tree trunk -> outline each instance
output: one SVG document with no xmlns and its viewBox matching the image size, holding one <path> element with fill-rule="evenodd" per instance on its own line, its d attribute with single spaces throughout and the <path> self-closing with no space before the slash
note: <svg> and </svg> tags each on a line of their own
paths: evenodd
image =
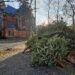
<svg viewBox="0 0 75 75">
<path fill-rule="evenodd" d="M 58 0 L 58 4 L 57 11 L 57 24 L 59 21 L 59 0 Z"/>
<path fill-rule="evenodd" d="M 75 21 L 74 15 L 75 17 L 74 9 L 73 11 L 72 22 L 73 27 L 72 25 L 73 29 L 74 29 Z"/>
</svg>

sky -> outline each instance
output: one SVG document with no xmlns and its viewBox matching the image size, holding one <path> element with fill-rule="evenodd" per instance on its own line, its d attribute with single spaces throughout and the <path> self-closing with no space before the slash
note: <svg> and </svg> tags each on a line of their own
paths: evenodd
<svg viewBox="0 0 75 75">
<path fill-rule="evenodd" d="M 43 24 L 43 23 L 47 24 L 48 23 L 47 19 L 48 21 L 48 15 L 47 17 L 48 9 L 48 1 L 46 0 L 36 0 L 37 2 L 36 6 L 37 10 L 36 16 L 37 14 L 36 19 L 36 24 L 39 25 Z M 56 6 L 58 5 L 55 4 L 53 5 L 51 5 L 50 8 L 50 22 L 51 22 L 57 18 L 55 17 L 56 15 L 56 8 L 57 10 Z M 7 2 L 6 5 L 9 5 L 13 7 L 18 8 L 19 7 L 19 3 L 15 1 L 16 2 Z M 60 17 L 64 16 L 63 15 L 62 8 L 61 8 L 59 12 L 60 13 Z M 62 0 L 61 4 L 60 2 L 60 7 L 64 6 L 63 5 L 65 0 Z M 32 3 L 32 8 L 34 9 L 34 3 Z M 67 18 L 65 16 L 64 20 L 66 21 Z M 53 1 L 57 1 L 55 3 L 58 1 L 56 0 Z M 34 12 L 34 10 L 32 11 Z M 68 20 L 68 22 L 69 22 L 69 21 Z"/>
<path fill-rule="evenodd" d="M 45 13 L 43 8 L 44 4 L 42 0 L 37 0 L 37 11 L 36 16 L 37 14 L 36 18 L 37 16 L 36 21 L 37 19 L 36 24 L 38 25 L 42 24 L 45 20 L 46 22 L 46 15 L 47 17 L 46 11 Z M 19 3 L 15 1 L 16 2 L 6 2 L 6 5 L 9 5 L 13 7 L 18 8 L 19 7 Z M 32 6 L 33 6 L 34 9 L 34 2 Z M 41 8 L 40 9 L 40 7 L 41 7 Z M 34 13 L 34 10 L 33 11 Z"/>
</svg>

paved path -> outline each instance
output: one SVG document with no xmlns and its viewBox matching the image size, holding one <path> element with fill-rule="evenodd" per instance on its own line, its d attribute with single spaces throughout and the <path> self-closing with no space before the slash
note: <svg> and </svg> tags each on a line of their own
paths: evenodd
<svg viewBox="0 0 75 75">
<path fill-rule="evenodd" d="M 75 68 L 73 71 L 70 67 L 69 69 L 65 71 L 62 69 L 51 68 L 43 67 L 39 67 L 37 68 L 31 67 L 30 63 L 31 65 L 31 53 L 28 53 L 24 54 L 20 53 L 12 57 L 7 59 L 4 61 L 0 63 L 0 75 L 75 75 L 75 71 L 74 73 Z"/>
</svg>

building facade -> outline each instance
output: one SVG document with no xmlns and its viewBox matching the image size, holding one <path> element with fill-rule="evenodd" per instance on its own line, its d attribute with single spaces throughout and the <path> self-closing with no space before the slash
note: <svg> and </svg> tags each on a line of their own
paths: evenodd
<svg viewBox="0 0 75 75">
<path fill-rule="evenodd" d="M 35 23 L 33 15 L 30 8 L 28 7 L 24 4 L 22 4 L 19 9 L 16 9 L 10 6 L 5 7 L 3 13 L 4 13 L 3 16 L 3 23 L 1 29 L 1 36 L 6 38 L 13 37 L 11 38 L 15 37 L 24 38 L 29 36 L 31 32 L 31 30 L 36 29 L 34 28 L 35 24 L 34 26 Z"/>
<path fill-rule="evenodd" d="M 2 32 L 3 20 L 3 10 L 5 7 L 5 5 L 4 0 L 0 0 L 0 36 L 2 36 Z"/>
</svg>

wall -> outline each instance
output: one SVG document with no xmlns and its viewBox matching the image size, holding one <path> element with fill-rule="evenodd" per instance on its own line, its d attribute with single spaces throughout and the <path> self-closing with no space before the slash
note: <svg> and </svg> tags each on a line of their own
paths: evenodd
<svg viewBox="0 0 75 75">
<path fill-rule="evenodd" d="M 11 15 L 4 15 L 3 31 L 2 31 L 2 34 L 4 37 L 8 38 L 8 37 L 19 37 L 19 38 L 22 38 L 23 37 L 23 38 L 26 37 L 30 35 L 30 31 L 28 30 L 28 28 L 30 29 L 30 27 L 27 27 L 28 26 L 25 21 L 22 21 L 23 20 L 23 18 L 25 19 L 24 17 L 21 17 L 21 18 L 19 17 L 18 18 L 16 16 L 11 16 Z M 15 23 L 17 25 L 16 28 L 8 28 L 8 24 L 12 22 L 12 23 Z M 23 24 L 22 22 L 24 22 Z M 27 26 L 26 25 L 27 25 Z M 23 26 L 23 27 L 22 27 Z"/>
</svg>

